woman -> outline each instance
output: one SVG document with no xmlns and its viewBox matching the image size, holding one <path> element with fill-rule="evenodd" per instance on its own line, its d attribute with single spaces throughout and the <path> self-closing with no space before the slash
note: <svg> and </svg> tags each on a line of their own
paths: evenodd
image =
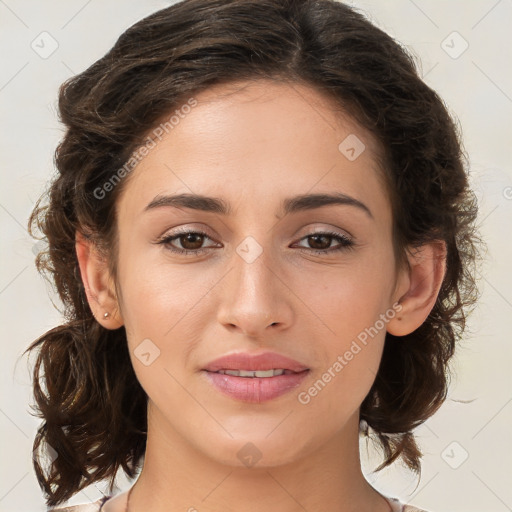
<svg viewBox="0 0 512 512">
<path fill-rule="evenodd" d="M 27 349 L 40 349 L 34 370 L 34 394 L 43 421 L 33 447 L 45 447 L 52 457 L 46 471 L 36 457 L 34 467 L 51 508 L 93 483 L 110 477 L 110 491 L 119 466 L 131 477 L 143 466 L 131 490 L 84 505 L 59 510 L 116 512 L 205 511 L 418 511 L 372 488 L 360 469 L 359 436 L 377 439 L 384 453 L 380 470 L 401 458 L 412 471 L 419 472 L 421 455 L 412 431 L 438 410 L 446 397 L 448 364 L 463 330 L 466 310 L 475 300 L 474 272 L 476 207 L 462 159 L 458 133 L 440 97 L 419 78 L 412 59 L 399 44 L 345 4 L 328 0 L 186 0 L 150 15 L 127 30 L 105 56 L 61 87 L 58 107 L 67 131 L 55 154 L 58 173 L 49 190 L 48 205 L 35 207 L 28 226 L 38 225 L 48 240 L 49 250 L 38 258 L 38 269 L 49 271 L 66 306 L 66 323 L 44 334 Z"/>
</svg>

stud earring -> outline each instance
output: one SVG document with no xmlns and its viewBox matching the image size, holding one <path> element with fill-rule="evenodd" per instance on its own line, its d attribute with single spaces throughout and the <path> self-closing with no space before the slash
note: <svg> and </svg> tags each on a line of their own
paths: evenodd
<svg viewBox="0 0 512 512">
<path fill-rule="evenodd" d="M 109 313 L 107 312 L 104 313 L 104 318 L 106 319 L 109 315 Z"/>
</svg>

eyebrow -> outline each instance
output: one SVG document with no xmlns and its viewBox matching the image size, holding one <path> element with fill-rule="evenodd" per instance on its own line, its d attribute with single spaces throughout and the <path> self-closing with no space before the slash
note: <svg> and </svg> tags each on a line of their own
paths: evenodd
<svg viewBox="0 0 512 512">
<path fill-rule="evenodd" d="M 178 195 L 158 195 L 145 207 L 144 211 L 162 207 L 181 207 L 229 216 L 233 213 L 230 205 L 220 198 L 214 197 L 210 197 L 198 194 L 180 194 Z M 345 205 L 355 207 L 365 212 L 370 218 L 374 218 L 369 208 L 362 202 L 348 195 L 341 193 L 333 193 L 331 194 L 324 193 L 320 194 L 305 194 L 287 198 L 282 202 L 282 210 L 285 215 L 296 212 L 314 209 L 329 205 Z"/>
</svg>

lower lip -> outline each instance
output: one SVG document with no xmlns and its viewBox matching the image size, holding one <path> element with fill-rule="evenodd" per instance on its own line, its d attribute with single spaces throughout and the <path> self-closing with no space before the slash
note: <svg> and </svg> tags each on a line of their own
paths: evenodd
<svg viewBox="0 0 512 512">
<path fill-rule="evenodd" d="M 299 373 L 296 373 L 271 377 L 264 377 L 262 378 L 240 377 L 206 371 L 205 372 L 210 382 L 222 393 L 234 399 L 252 403 L 261 403 L 278 397 L 299 386 L 309 372 L 309 370 L 305 370 Z"/>
</svg>

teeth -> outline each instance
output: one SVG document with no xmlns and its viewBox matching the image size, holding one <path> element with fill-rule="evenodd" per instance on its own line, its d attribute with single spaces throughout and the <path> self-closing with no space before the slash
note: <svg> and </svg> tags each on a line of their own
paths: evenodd
<svg viewBox="0 0 512 512">
<path fill-rule="evenodd" d="M 260 378 L 277 376 L 285 374 L 285 369 L 271 369 L 269 370 L 256 371 L 240 370 L 219 370 L 217 373 L 225 374 L 233 376 L 242 377 Z"/>
</svg>

